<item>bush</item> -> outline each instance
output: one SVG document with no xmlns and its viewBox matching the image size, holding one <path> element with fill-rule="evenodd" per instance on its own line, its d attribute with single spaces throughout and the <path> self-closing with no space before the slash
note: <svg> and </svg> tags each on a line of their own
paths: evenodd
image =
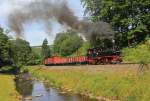
<svg viewBox="0 0 150 101">
<path fill-rule="evenodd" d="M 53 49 L 54 47 L 53 51 L 54 49 L 54 54 L 62 56 L 69 56 L 73 54 L 75 52 L 81 47 L 83 43 L 83 39 L 78 35 L 79 34 L 74 31 L 71 30 L 69 31 L 57 34 L 56 38 L 54 42 L 54 46 Z"/>
<path fill-rule="evenodd" d="M 139 63 L 146 64 L 150 62 L 150 39 L 146 41 L 145 42 L 138 45 L 134 47 L 130 48 L 125 48 L 122 50 L 123 60 L 126 62 Z"/>
</svg>

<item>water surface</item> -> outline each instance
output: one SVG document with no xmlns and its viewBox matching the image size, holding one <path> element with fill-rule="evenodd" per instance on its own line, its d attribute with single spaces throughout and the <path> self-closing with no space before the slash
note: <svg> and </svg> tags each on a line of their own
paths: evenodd
<svg viewBox="0 0 150 101">
<path fill-rule="evenodd" d="M 59 91 L 61 90 L 54 89 L 56 88 L 50 87 L 50 86 L 46 84 L 41 81 L 28 79 L 20 78 L 22 79 L 17 79 L 16 82 L 16 88 L 18 91 L 23 97 L 23 101 L 95 101 L 97 100 L 93 100 L 88 98 L 84 96 L 75 95 L 71 94 L 63 93 L 63 94 Z M 27 74 L 26 76 L 28 77 Z"/>
</svg>

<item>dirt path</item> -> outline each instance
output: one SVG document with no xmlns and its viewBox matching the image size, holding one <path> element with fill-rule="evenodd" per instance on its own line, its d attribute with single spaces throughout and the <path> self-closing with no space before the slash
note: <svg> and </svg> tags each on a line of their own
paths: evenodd
<svg viewBox="0 0 150 101">
<path fill-rule="evenodd" d="M 136 72 L 139 66 L 139 64 L 118 64 L 116 65 L 81 65 L 67 66 L 39 66 L 38 67 L 42 67 L 50 69 L 69 70 L 75 69 L 76 70 L 86 70 L 94 72 L 94 71 L 97 72 L 103 71 L 104 72 L 126 72 L 131 71 Z M 36 67 L 38 66 L 36 66 L 34 66 Z"/>
</svg>

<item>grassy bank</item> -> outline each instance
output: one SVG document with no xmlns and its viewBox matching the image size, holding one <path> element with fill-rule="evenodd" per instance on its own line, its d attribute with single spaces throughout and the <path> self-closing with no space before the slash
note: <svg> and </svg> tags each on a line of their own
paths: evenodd
<svg viewBox="0 0 150 101">
<path fill-rule="evenodd" d="M 0 101 L 19 101 L 19 95 L 16 91 L 15 89 L 15 85 L 13 80 L 13 76 L 8 75 L 4 75 L 0 74 Z"/>
<path fill-rule="evenodd" d="M 128 47 L 123 49 L 122 52 L 123 60 L 124 62 L 133 63 L 149 63 L 150 61 L 150 39 L 146 40 L 146 41 L 139 44 L 133 47 Z"/>
<path fill-rule="evenodd" d="M 45 79 L 48 80 L 51 85 L 65 89 L 73 92 L 74 93 L 78 93 L 88 95 L 91 97 L 94 97 L 101 98 L 101 96 L 107 98 L 111 99 L 115 99 L 123 101 L 149 101 L 150 99 L 150 72 L 148 72 L 143 75 L 135 75 L 137 74 L 130 71 L 125 71 L 113 72 L 109 71 L 105 72 L 100 70 L 96 70 L 91 68 L 86 69 L 86 68 L 41 68 L 37 68 L 33 67 L 35 68 L 30 68 L 30 72 L 36 77 L 41 79 Z"/>
</svg>

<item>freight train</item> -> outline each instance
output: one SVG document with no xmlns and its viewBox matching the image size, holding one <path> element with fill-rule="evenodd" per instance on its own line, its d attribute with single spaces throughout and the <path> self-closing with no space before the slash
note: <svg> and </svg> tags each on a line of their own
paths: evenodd
<svg viewBox="0 0 150 101">
<path fill-rule="evenodd" d="M 116 51 L 115 49 L 109 49 L 105 50 L 101 48 L 91 48 L 93 49 L 88 49 L 87 52 L 87 56 L 83 56 L 69 57 L 63 57 L 55 56 L 47 58 L 44 59 L 44 63 L 46 66 L 57 65 L 63 65 L 78 64 L 90 64 L 94 65 L 103 64 L 114 64 L 121 63 L 122 61 L 120 54 L 120 51 Z"/>
</svg>

